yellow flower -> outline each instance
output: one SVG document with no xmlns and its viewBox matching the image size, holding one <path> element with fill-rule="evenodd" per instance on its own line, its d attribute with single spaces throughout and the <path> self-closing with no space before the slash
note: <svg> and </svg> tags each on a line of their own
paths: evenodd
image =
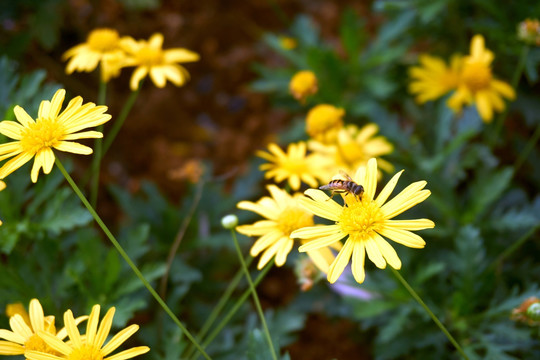
<svg viewBox="0 0 540 360">
<path fill-rule="evenodd" d="M 341 108 L 337 108 L 331 105 L 325 104 L 320 104 L 311 109 L 308 113 L 306 119 L 306 131 L 309 136 L 315 140 L 326 144 L 334 143 L 338 132 L 343 126 L 343 118 L 345 111 Z"/>
<path fill-rule="evenodd" d="M 269 152 L 261 151 L 257 151 L 258 156 L 271 162 L 260 165 L 260 170 L 265 171 L 265 179 L 273 178 L 279 183 L 288 178 L 289 184 L 293 190 L 299 190 L 302 181 L 312 187 L 317 187 L 318 183 L 317 178 L 321 178 L 323 174 L 323 169 L 314 156 L 310 155 L 306 155 L 306 142 L 289 144 L 286 154 L 277 144 L 272 143 L 268 146 Z"/>
<path fill-rule="evenodd" d="M 133 73 L 130 83 L 131 90 L 135 91 L 138 87 L 141 80 L 149 75 L 155 85 L 160 88 L 165 87 L 167 79 L 177 86 L 183 85 L 189 77 L 187 70 L 177 63 L 193 62 L 199 60 L 199 54 L 183 48 L 174 48 L 166 50 L 162 49 L 164 39 L 162 34 L 156 33 L 150 37 L 148 41 L 142 40 L 136 41 L 130 37 L 123 40 L 121 46 L 129 56 L 124 65 L 125 66 L 135 66 L 137 67 Z"/>
<path fill-rule="evenodd" d="M 470 105 L 475 104 L 479 114 L 484 122 L 492 122 L 494 110 L 500 112 L 504 109 L 505 105 L 502 98 L 515 99 L 515 93 L 512 87 L 505 82 L 496 79 L 492 76 L 491 67 L 491 63 L 494 58 L 493 53 L 485 48 L 484 43 L 484 38 L 480 35 L 475 35 L 471 41 L 470 55 L 464 58 L 460 81 L 457 90 L 448 100 L 448 106 L 456 112 L 461 110 L 464 105 Z"/>
<path fill-rule="evenodd" d="M 70 140 L 89 138 L 102 138 L 102 133 L 95 131 L 79 131 L 88 128 L 98 126 L 110 120 L 111 116 L 103 113 L 107 110 L 107 106 L 96 106 L 93 102 L 82 105 L 83 99 L 79 96 L 71 100 L 64 111 L 60 112 L 65 95 L 65 89 L 60 89 L 54 95 L 51 101 L 42 101 L 39 108 L 38 116 L 35 122 L 19 105 L 13 109 L 18 122 L 10 121 L 0 121 L 0 133 L 16 141 L 0 144 L 0 161 L 14 157 L 0 168 L 0 179 L 4 178 L 35 157 L 31 173 L 31 179 L 35 184 L 41 167 L 46 175 L 50 172 L 56 160 L 52 148 L 62 151 L 87 155 L 93 153 L 91 148 Z"/>
<path fill-rule="evenodd" d="M 100 28 L 94 30 L 89 34 L 85 43 L 77 45 L 64 53 L 62 58 L 64 61 L 69 59 L 66 69 L 66 73 L 71 75 L 74 71 L 85 72 L 91 72 L 101 63 L 101 79 L 106 82 L 112 77 L 118 76 L 125 57 L 124 51 L 120 47 L 121 38 L 116 30 L 107 28 Z"/>
<path fill-rule="evenodd" d="M 433 100 L 440 98 L 450 91 L 456 89 L 459 81 L 462 61 L 462 57 L 458 55 L 453 56 L 449 66 L 446 65 L 445 61 L 437 57 L 426 55 L 419 56 L 420 66 L 410 68 L 409 73 L 411 80 L 409 87 L 409 92 L 416 95 L 416 101 L 421 104 Z"/>
<path fill-rule="evenodd" d="M 312 214 L 298 206 L 298 199 L 303 195 L 297 194 L 292 196 L 274 185 L 269 185 L 267 188 L 272 197 L 263 197 L 257 202 L 242 201 L 237 204 L 238 208 L 254 212 L 266 218 L 249 225 L 243 225 L 236 228 L 239 233 L 250 236 L 261 236 L 250 249 L 250 254 L 255 257 L 262 253 L 257 269 L 262 269 L 275 255 L 275 262 L 278 267 L 283 265 L 294 244 L 294 238 L 290 236 L 291 232 L 302 227 L 314 225 Z M 311 259 L 320 270 L 326 273 L 335 256 L 328 247 L 307 252 Z"/>
<path fill-rule="evenodd" d="M 67 333 L 66 328 L 56 332 L 54 316 L 44 316 L 43 308 L 37 299 L 31 299 L 29 309 L 29 316 L 23 308 L 15 311 L 19 312 L 11 316 L 9 321 L 12 331 L 0 329 L 0 338 L 5 339 L 0 342 L 0 355 L 23 355 L 25 351 L 32 350 L 39 351 L 43 353 L 56 354 L 53 348 L 47 345 L 37 333 L 47 333 L 50 337 L 58 339 L 59 342 L 66 337 Z M 73 321 L 76 325 L 85 320 L 88 316 L 82 316 Z M 26 322 L 23 316 L 25 313 L 28 318 Z"/>
<path fill-rule="evenodd" d="M 289 85 L 289 89 L 295 99 L 296 99 L 303 103 L 308 96 L 315 94 L 318 90 L 318 82 L 315 74 L 311 71 L 298 71 L 291 79 Z"/>
<path fill-rule="evenodd" d="M 375 198 L 377 179 L 377 159 L 370 159 L 366 167 L 360 167 L 353 178 L 356 183 L 362 185 L 365 190 L 361 199 L 351 194 L 345 195 L 345 202 L 343 206 L 331 199 L 322 191 L 315 189 L 309 189 L 304 193 L 308 196 L 299 200 L 301 206 L 318 216 L 333 221 L 333 225 L 307 227 L 294 231 L 291 236 L 307 240 L 307 244 L 300 246 L 299 251 L 311 251 L 337 243 L 342 239 L 346 238 L 344 245 L 330 267 L 327 278 L 330 283 L 334 283 L 339 277 L 352 257 L 352 272 L 355 279 L 358 283 L 363 283 L 365 276 L 364 263 L 366 251 L 370 260 L 379 268 L 385 268 L 387 263 L 395 269 L 401 269 L 401 262 L 395 250 L 382 236 L 411 248 L 424 248 L 425 242 L 421 237 L 410 230 L 420 230 L 434 227 L 434 223 L 427 219 L 403 220 L 391 220 L 391 219 L 425 200 L 430 194 L 430 190 L 421 190 L 427 185 L 425 181 L 416 182 L 408 186 L 390 201 L 386 201 L 394 189 L 403 170 L 396 174 Z"/>
<path fill-rule="evenodd" d="M 351 174 L 355 172 L 358 167 L 366 165 L 369 159 L 374 158 L 379 158 L 379 167 L 387 172 L 393 172 L 393 166 L 388 162 L 378 157 L 386 155 L 393 151 L 393 145 L 387 141 L 385 137 L 376 135 L 379 129 L 376 124 L 370 123 L 361 128 L 351 124 L 338 131 L 336 143 L 328 145 L 315 141 L 309 141 L 308 146 L 313 154 L 320 157 L 320 163 L 325 165 L 325 174 L 324 178 L 328 179 L 341 170 Z M 378 176 L 383 176 L 380 172 Z"/>
<path fill-rule="evenodd" d="M 111 307 L 102 320 L 98 329 L 100 306 L 95 304 L 88 319 L 86 332 L 85 336 L 81 336 L 77 327 L 76 322 L 70 309 L 64 313 L 64 321 L 70 341 L 64 342 L 57 337 L 45 332 L 38 332 L 48 346 L 56 351 L 58 355 L 47 354 L 39 351 L 26 351 L 25 356 L 30 360 L 59 360 L 63 359 L 76 360 L 123 360 L 132 358 L 150 351 L 149 347 L 145 346 L 134 347 L 111 356 L 108 356 L 138 330 L 139 326 L 134 324 L 129 326 L 111 338 L 105 346 L 103 346 L 110 332 L 115 309 Z"/>
<path fill-rule="evenodd" d="M 281 36 L 279 40 L 280 40 L 280 44 L 282 48 L 287 50 L 291 50 L 297 47 L 297 42 L 294 38 L 285 36 Z"/>
</svg>

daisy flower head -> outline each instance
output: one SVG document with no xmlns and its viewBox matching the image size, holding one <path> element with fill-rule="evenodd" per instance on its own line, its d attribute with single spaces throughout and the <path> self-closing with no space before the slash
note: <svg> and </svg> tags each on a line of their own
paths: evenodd
<svg viewBox="0 0 540 360">
<path fill-rule="evenodd" d="M 130 81 L 130 87 L 132 91 L 137 90 L 140 81 L 144 78 L 149 75 L 155 85 L 160 88 L 165 87 L 167 79 L 177 86 L 182 86 L 189 78 L 189 74 L 186 69 L 178 64 L 182 63 L 198 61 L 200 56 L 192 51 L 182 48 L 174 48 L 166 50 L 162 48 L 164 39 L 163 34 L 157 33 L 152 35 L 148 41 L 144 40 L 135 40 L 131 38 L 127 38 L 122 41 L 121 46 L 128 55 L 128 58 L 123 66 L 136 66 Z"/>
<path fill-rule="evenodd" d="M 415 95 L 415 99 L 417 103 L 422 104 L 428 101 L 436 100 L 451 91 L 456 89 L 459 82 L 462 63 L 462 57 L 458 55 L 454 55 L 451 60 L 449 65 L 441 58 L 424 54 L 419 57 L 420 65 L 409 68 L 409 75 L 411 79 L 409 86 L 409 92 Z"/>
<path fill-rule="evenodd" d="M 411 231 L 433 228 L 434 224 L 431 220 L 425 219 L 403 220 L 393 220 L 391 219 L 425 200 L 430 194 L 430 190 L 422 190 L 426 186 L 426 181 L 418 181 L 408 186 L 391 200 L 387 202 L 388 197 L 394 189 L 403 170 L 395 174 L 379 194 L 375 196 L 377 181 L 377 160 L 373 158 L 369 160 L 366 167 L 360 167 L 353 178 L 354 182 L 363 186 L 364 192 L 361 197 L 351 194 L 344 195 L 344 205 L 340 205 L 321 190 L 309 189 L 305 192 L 306 197 L 299 200 L 301 206 L 320 217 L 333 221 L 332 225 L 318 226 L 311 226 L 296 230 L 290 235 L 307 241 L 304 245 L 300 246 L 299 251 L 311 251 L 337 243 L 345 238 L 345 243 L 328 270 L 327 278 L 330 283 L 334 283 L 340 276 L 352 257 L 352 272 L 355 279 L 359 284 L 365 280 L 364 262 L 366 252 L 369 259 L 379 268 L 385 268 L 387 263 L 395 269 L 401 269 L 401 262 L 395 250 L 385 238 L 412 248 L 421 248 L 425 247 L 425 240 Z"/>
<path fill-rule="evenodd" d="M 88 318 L 86 334 L 81 336 L 75 319 L 71 310 L 64 312 L 64 321 L 66 330 L 70 340 L 65 342 L 57 337 L 40 330 L 39 334 L 47 345 L 56 351 L 56 354 L 49 354 L 34 350 L 27 350 L 25 353 L 26 358 L 30 360 L 59 360 L 63 359 L 74 360 L 123 360 L 132 358 L 150 351 L 149 347 L 145 346 L 136 347 L 111 355 L 110 354 L 114 351 L 132 335 L 138 330 L 139 326 L 134 324 L 127 327 L 114 336 L 104 345 L 110 331 L 115 310 L 115 307 L 110 308 L 99 324 L 100 305 L 94 305 Z"/>
<path fill-rule="evenodd" d="M 262 253 L 257 269 L 261 269 L 275 256 L 275 264 L 279 267 L 285 263 L 287 257 L 294 245 L 294 239 L 291 235 L 292 231 L 308 226 L 314 226 L 313 214 L 299 206 L 298 199 L 304 196 L 300 194 L 291 195 L 274 185 L 269 185 L 267 188 L 271 196 L 265 196 L 256 202 L 242 201 L 237 204 L 238 208 L 254 212 L 265 218 L 250 225 L 237 226 L 236 230 L 240 233 L 249 236 L 261 236 L 255 241 L 249 253 L 254 257 Z M 333 252 L 327 247 L 322 247 L 307 253 L 315 265 L 322 271 L 326 273 L 334 258 Z"/>
<path fill-rule="evenodd" d="M 312 140 L 308 144 L 308 148 L 322 159 L 321 163 L 325 165 L 325 179 L 330 178 L 341 170 L 351 174 L 355 172 L 358 167 L 366 165 L 369 159 L 374 158 L 378 158 L 379 168 L 387 172 L 393 172 L 393 166 L 387 161 L 379 157 L 389 154 L 393 151 L 393 146 L 384 136 L 377 135 L 379 128 L 375 123 L 370 123 L 360 128 L 353 124 L 351 124 L 339 130 L 335 143 L 331 144 L 326 144 Z M 379 178 L 383 175 L 379 170 Z"/>
<path fill-rule="evenodd" d="M 303 103 L 308 96 L 315 94 L 318 90 L 318 83 L 316 75 L 311 71 L 304 70 L 296 73 L 291 79 L 289 85 L 289 89 L 294 98 Z"/>
<path fill-rule="evenodd" d="M 492 74 L 491 68 L 491 64 L 494 58 L 494 53 L 485 48 L 485 42 L 482 35 L 476 35 L 471 39 L 470 51 L 470 55 L 464 57 L 463 62 L 460 80 L 456 91 L 448 100 L 448 106 L 456 112 L 460 111 L 464 105 L 475 105 L 480 116 L 484 122 L 491 122 L 495 111 L 500 112 L 504 110 L 505 106 L 503 98 L 511 100 L 515 98 L 515 94 L 514 90 L 508 83 L 495 79 Z"/>
<path fill-rule="evenodd" d="M 526 43 L 531 45 L 540 46 L 540 21 L 537 19 L 526 19 L 518 24 L 518 28 L 517 33 L 518 39 Z"/>
<path fill-rule="evenodd" d="M 55 350 L 49 346 L 47 344 L 38 333 L 45 333 L 61 342 L 67 335 L 67 331 L 64 328 L 56 332 L 54 316 L 44 316 L 43 309 L 38 299 L 31 299 L 29 307 L 29 315 L 22 306 L 11 309 L 16 312 L 9 320 L 10 326 L 12 330 L 0 329 L 0 338 L 5 340 L 0 340 L 0 355 L 21 355 L 30 350 L 52 355 L 57 354 Z M 88 317 L 82 316 L 73 321 L 77 325 L 83 321 Z"/>
<path fill-rule="evenodd" d="M 108 28 L 99 28 L 90 32 L 85 43 L 80 44 L 66 51 L 61 58 L 64 60 L 69 60 L 66 68 L 66 73 L 71 75 L 74 71 L 83 72 L 90 72 L 97 68 L 101 63 L 101 79 L 106 82 L 112 77 L 118 76 L 123 62 L 126 56 L 120 46 L 121 38 L 116 30 Z"/>
<path fill-rule="evenodd" d="M 345 114 L 345 110 L 328 104 L 319 104 L 311 109 L 308 113 L 306 119 L 306 132 L 314 140 L 327 144 L 333 143 L 336 139 L 337 133 L 343 126 L 343 118 Z"/>
<path fill-rule="evenodd" d="M 107 106 L 97 106 L 93 103 L 87 103 L 83 105 L 83 99 L 79 96 L 71 100 L 65 109 L 61 113 L 61 109 L 65 96 L 65 89 L 59 89 L 54 95 L 51 101 L 45 100 L 41 102 L 36 120 L 29 116 L 24 109 L 15 105 L 14 112 L 18 122 L 5 120 L 0 123 L 0 133 L 16 141 L 0 144 L 0 161 L 10 158 L 0 169 L 0 180 L 4 178 L 34 158 L 34 162 L 31 172 L 31 180 L 36 184 L 40 168 L 47 175 L 52 169 L 55 159 L 53 148 L 62 151 L 87 155 L 93 153 L 92 148 L 70 140 L 90 138 L 102 138 L 103 133 L 95 131 L 81 131 L 81 130 L 103 124 L 112 118 L 106 113 Z"/>
<path fill-rule="evenodd" d="M 293 190 L 299 190 L 302 181 L 312 187 L 318 187 L 318 178 L 321 178 L 323 171 L 321 164 L 315 156 L 306 154 L 307 148 L 305 141 L 289 144 L 286 154 L 276 143 L 271 143 L 268 147 L 269 152 L 263 151 L 257 151 L 256 155 L 270 162 L 261 165 L 259 170 L 266 171 L 265 178 L 269 179 L 272 178 L 279 183 L 286 179 Z"/>
</svg>

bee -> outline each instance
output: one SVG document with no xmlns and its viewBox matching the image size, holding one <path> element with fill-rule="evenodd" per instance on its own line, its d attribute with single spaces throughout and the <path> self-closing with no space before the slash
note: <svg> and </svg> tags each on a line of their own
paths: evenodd
<svg viewBox="0 0 540 360">
<path fill-rule="evenodd" d="M 364 192 L 363 186 L 358 184 L 345 172 L 340 170 L 340 174 L 346 179 L 336 179 L 332 180 L 326 185 L 320 186 L 319 189 L 324 190 L 332 190 L 331 199 L 335 193 L 343 193 L 346 195 L 350 193 L 356 196 L 361 199 Z"/>
</svg>

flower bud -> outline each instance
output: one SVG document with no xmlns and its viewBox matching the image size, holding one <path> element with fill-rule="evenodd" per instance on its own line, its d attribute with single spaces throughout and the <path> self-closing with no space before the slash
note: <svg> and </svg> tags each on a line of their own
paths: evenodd
<svg viewBox="0 0 540 360">
<path fill-rule="evenodd" d="M 238 224 L 238 219 L 236 215 L 229 214 L 229 215 L 224 216 L 221 221 L 222 226 L 226 229 L 234 229 Z"/>
</svg>

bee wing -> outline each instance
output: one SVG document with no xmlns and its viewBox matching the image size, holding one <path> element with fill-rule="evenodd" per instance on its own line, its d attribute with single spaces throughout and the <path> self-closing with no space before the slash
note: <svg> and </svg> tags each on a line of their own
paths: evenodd
<svg viewBox="0 0 540 360">
<path fill-rule="evenodd" d="M 323 185 L 318 188 L 321 190 L 332 190 L 331 186 L 328 183 L 327 185 Z"/>
<path fill-rule="evenodd" d="M 340 169 L 339 172 L 347 181 L 355 182 L 354 181 L 345 171 Z"/>
</svg>

